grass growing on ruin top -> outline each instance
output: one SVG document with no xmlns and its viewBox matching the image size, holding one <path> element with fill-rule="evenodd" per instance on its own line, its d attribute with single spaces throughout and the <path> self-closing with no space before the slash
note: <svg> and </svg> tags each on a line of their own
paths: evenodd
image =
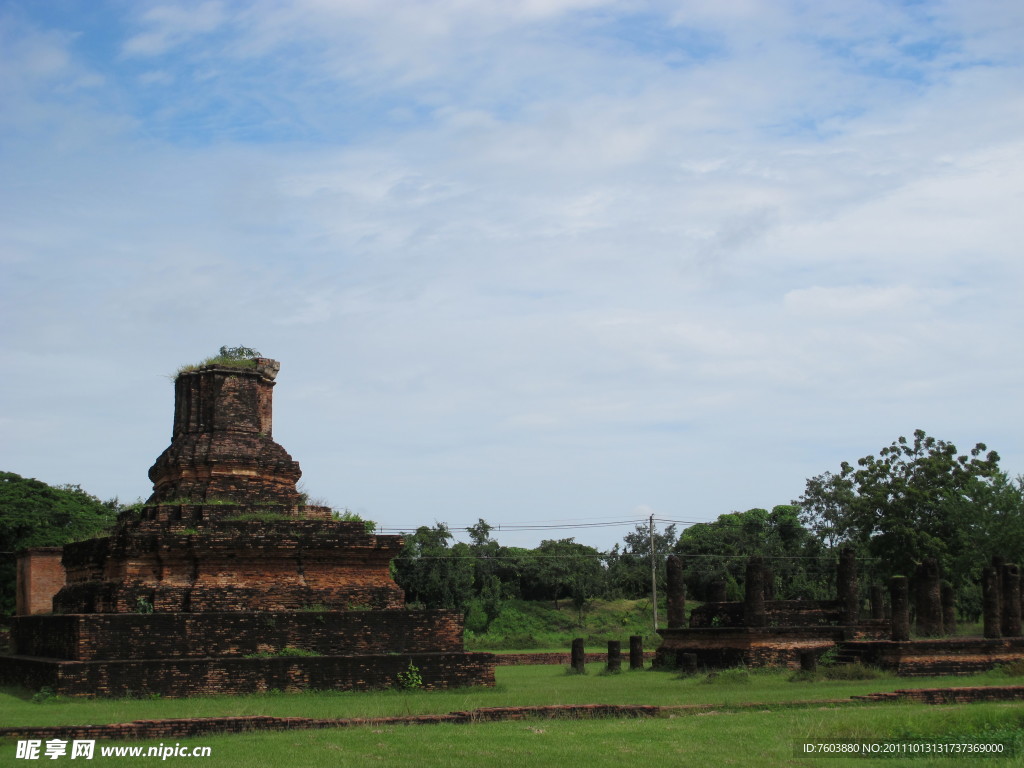
<svg viewBox="0 0 1024 768">
<path fill-rule="evenodd" d="M 175 376 L 188 372 L 194 371 L 209 365 L 215 365 L 239 368 L 256 368 L 256 358 L 262 357 L 259 351 L 245 346 L 233 347 L 222 346 L 217 354 L 207 358 L 197 363 L 183 365 L 177 369 Z"/>
</svg>

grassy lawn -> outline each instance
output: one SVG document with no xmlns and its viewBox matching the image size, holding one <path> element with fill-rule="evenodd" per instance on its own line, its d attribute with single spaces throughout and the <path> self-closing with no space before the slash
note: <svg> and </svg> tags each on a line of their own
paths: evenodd
<svg viewBox="0 0 1024 768">
<path fill-rule="evenodd" d="M 0 692 L 0 722 L 7 726 L 97 723 L 198 716 L 265 715 L 325 718 L 372 717 L 445 712 L 495 706 L 589 703 L 680 705 L 701 705 L 705 708 L 653 719 L 541 720 L 460 725 L 372 726 L 198 737 L 177 742 L 186 747 L 211 747 L 211 757 L 200 762 L 219 768 L 277 766 L 309 768 L 348 766 L 532 766 L 595 768 L 656 765 L 779 766 L 841 768 L 846 765 L 923 766 L 1024 766 L 1024 757 L 998 758 L 975 757 L 870 759 L 797 756 L 797 744 L 844 739 L 872 740 L 949 738 L 1014 740 L 1024 744 L 1024 709 L 1018 702 L 939 706 L 899 703 L 832 705 L 825 700 L 899 688 L 1013 684 L 1021 680 L 993 673 L 966 678 L 883 678 L 860 681 L 790 682 L 791 673 L 781 671 L 727 672 L 710 681 L 705 675 L 684 679 L 671 672 L 637 671 L 605 676 L 595 663 L 585 676 L 568 675 L 560 666 L 497 667 L 497 687 L 438 691 L 317 692 L 184 699 L 96 700 L 54 698 L 35 702 L 22 690 Z M 131 765 L 188 763 L 188 757 L 104 757 L 97 751 L 92 764 Z M 0 741 L 0 766 L 33 764 L 15 757 L 15 743 Z M 150 747 L 162 742 L 100 742 L 95 747 Z"/>
<path fill-rule="evenodd" d="M 201 697 L 186 699 L 128 699 L 98 700 L 57 698 L 38 703 L 29 699 L 26 691 L 8 689 L 0 693 L 0 722 L 7 726 L 24 725 L 91 724 L 182 717 L 262 715 L 322 718 L 372 717 L 449 712 L 483 707 L 589 703 L 675 705 L 695 704 L 727 707 L 748 703 L 780 705 L 796 701 L 846 699 L 850 696 L 902 688 L 1016 684 L 1022 680 L 992 673 L 960 678 L 898 678 L 890 676 L 873 680 L 790 682 L 791 673 L 780 671 L 752 671 L 748 676 L 724 674 L 710 684 L 704 675 L 683 679 L 670 672 L 639 671 L 608 675 L 601 674 L 602 664 L 591 664 L 586 676 L 568 675 L 562 666 L 496 667 L 496 687 L 442 691 L 307 692 L 298 694 L 270 694 L 233 697 Z"/>
<path fill-rule="evenodd" d="M 358 727 L 337 729 L 200 737 L 183 742 L 186 747 L 209 746 L 212 754 L 202 763 L 220 768 L 263 766 L 329 767 L 346 766 L 439 766 L 550 766 L 560 768 L 589 768 L 666 765 L 839 767 L 872 765 L 899 766 L 1020 766 L 1021 759 L 946 758 L 858 759 L 801 757 L 794 754 L 798 744 L 846 738 L 879 740 L 947 737 L 974 738 L 990 733 L 1003 738 L 1024 728 L 1024 713 L 1018 704 L 982 704 L 939 707 L 899 704 L 842 708 L 774 708 L 666 718 L 571 721 L 536 720 L 468 725 Z M 94 763 L 117 765 L 153 764 L 154 758 L 104 758 L 97 753 Z M 14 765 L 14 748 L 13 744 L 0 744 L 0 763 Z M 170 758 L 166 764 L 188 762 L 188 758 Z M 159 742 L 124 743 L 149 747 Z"/>
</svg>

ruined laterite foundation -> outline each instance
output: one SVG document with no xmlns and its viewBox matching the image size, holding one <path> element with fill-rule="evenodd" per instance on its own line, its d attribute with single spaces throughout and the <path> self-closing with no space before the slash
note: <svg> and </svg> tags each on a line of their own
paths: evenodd
<svg viewBox="0 0 1024 768">
<path fill-rule="evenodd" d="M 388 564 L 403 546 L 400 537 L 369 534 L 361 522 L 337 521 L 329 508 L 304 506 L 295 485 L 301 474 L 298 464 L 272 437 L 272 390 L 279 363 L 258 357 L 245 367 L 209 365 L 179 374 L 176 380 L 173 440 L 149 471 L 154 491 L 144 507 L 123 511 L 111 535 L 63 547 L 64 584 L 47 581 L 53 614 L 18 616 L 11 625 L 13 655 L 0 657 L 0 681 L 35 688 L 48 687 L 58 694 L 88 696 L 237 694 L 273 690 L 382 688 L 395 685 L 399 675 L 415 665 L 425 688 L 493 684 L 493 655 L 463 652 L 461 615 L 450 611 L 405 609 L 403 593 L 391 577 Z M 26 575 L 41 562 L 25 560 Z"/>
<path fill-rule="evenodd" d="M 751 558 L 747 570 L 745 599 L 741 602 L 711 601 L 691 611 L 689 628 L 682 625 L 681 563 L 669 564 L 678 575 L 669 579 L 669 606 L 677 602 L 666 629 L 658 630 L 664 640 L 656 652 L 655 666 L 686 666 L 686 660 L 700 668 L 719 669 L 737 666 L 802 668 L 833 648 L 839 663 L 861 662 L 906 676 L 971 674 L 1024 659 L 1024 641 L 1020 628 L 1020 570 L 1014 565 L 999 564 L 988 570 L 985 586 L 985 637 L 936 637 L 955 625 L 943 615 L 952 615 L 952 593 L 943 590 L 937 564 L 933 561 L 923 562 L 915 575 L 917 633 L 922 639 L 910 639 L 909 580 L 901 575 L 891 579 L 891 621 L 883 618 L 881 590 L 872 588 L 872 619 L 861 620 L 857 572 L 851 549 L 842 551 L 837 575 L 838 599 L 826 601 L 777 601 L 765 599 L 766 576 L 761 558 Z"/>
</svg>

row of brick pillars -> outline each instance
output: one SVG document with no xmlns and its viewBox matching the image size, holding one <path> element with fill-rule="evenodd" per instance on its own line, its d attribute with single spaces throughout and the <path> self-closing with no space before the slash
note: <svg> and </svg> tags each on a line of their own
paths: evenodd
<svg viewBox="0 0 1024 768">
<path fill-rule="evenodd" d="M 952 585 L 941 579 L 937 560 L 930 558 L 919 565 L 914 575 L 912 597 L 910 591 L 911 582 L 903 576 L 890 584 L 890 612 L 893 619 L 893 639 L 909 637 L 911 596 L 915 607 L 917 635 L 936 636 L 956 633 L 955 596 Z M 1015 636 L 1021 635 L 1020 576 L 1018 567 L 997 562 L 986 577 L 988 600 L 986 637 Z M 752 556 L 747 560 L 744 605 L 745 626 L 760 627 L 767 625 L 766 601 L 773 599 L 773 576 L 760 556 Z M 841 549 L 837 573 L 837 588 L 840 610 L 840 624 L 853 627 L 860 622 L 860 593 L 855 552 L 851 546 Z M 673 554 L 667 561 L 668 629 L 685 627 L 685 588 L 683 562 Z M 878 621 L 886 620 L 885 591 L 881 585 L 872 585 L 869 591 L 871 620 Z M 725 582 L 716 582 L 711 602 L 725 602 Z"/>
<path fill-rule="evenodd" d="M 755 555 L 747 559 L 744 604 L 744 623 L 751 627 L 762 627 L 767 625 L 766 601 L 774 600 L 774 574 L 765 565 L 763 558 Z M 843 623 L 849 625 L 856 624 L 859 617 L 859 596 L 856 563 L 853 548 L 845 548 L 841 554 L 838 574 L 839 596 L 842 607 Z M 686 598 L 683 562 L 677 555 L 670 555 L 667 559 L 667 606 L 668 610 L 667 625 L 669 629 L 683 628 L 685 624 L 685 606 Z M 725 581 L 717 581 L 712 586 L 711 602 L 726 602 Z M 877 604 L 878 610 L 882 610 L 880 599 Z"/>
<path fill-rule="evenodd" d="M 994 557 L 990 566 L 983 569 L 982 589 L 983 603 L 983 633 L 986 638 L 1015 637 L 1022 635 L 1021 589 L 1021 574 L 1018 565 L 1004 563 L 1002 558 Z"/>
<path fill-rule="evenodd" d="M 643 643 L 642 636 L 634 635 L 629 638 L 629 665 L 631 670 L 642 670 L 644 666 Z M 571 670 L 582 675 L 585 671 L 585 647 L 583 638 L 577 638 L 572 641 L 571 647 L 570 662 Z M 607 646 L 607 658 L 606 669 L 610 672 L 621 672 L 622 663 L 621 642 L 617 640 L 609 640 Z"/>
</svg>

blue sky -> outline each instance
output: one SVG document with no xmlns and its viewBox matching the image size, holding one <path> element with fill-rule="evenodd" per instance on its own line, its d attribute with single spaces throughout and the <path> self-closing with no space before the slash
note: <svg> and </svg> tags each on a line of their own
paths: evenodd
<svg viewBox="0 0 1024 768">
<path fill-rule="evenodd" d="M 919 427 L 966 450 L 980 440 L 999 452 L 1009 473 L 1024 473 L 1024 377 L 1020 360 L 1024 171 L 1024 6 L 1015 2 L 603 2 L 599 0 L 191 2 L 8 2 L 0 2 L 0 349 L 7 371 L 0 393 L 0 468 L 53 483 L 77 482 L 103 498 L 148 496 L 147 469 L 169 440 L 172 412 L 171 371 L 227 345 L 249 345 L 283 362 L 275 399 L 275 437 L 301 463 L 309 492 L 395 528 L 448 523 L 643 519 L 707 520 L 730 511 L 786 503 L 801 494 L 805 479 L 866 455 Z M 629 529 L 554 532 L 606 548 Z M 498 536 L 504 543 L 533 544 L 545 533 Z"/>
</svg>

